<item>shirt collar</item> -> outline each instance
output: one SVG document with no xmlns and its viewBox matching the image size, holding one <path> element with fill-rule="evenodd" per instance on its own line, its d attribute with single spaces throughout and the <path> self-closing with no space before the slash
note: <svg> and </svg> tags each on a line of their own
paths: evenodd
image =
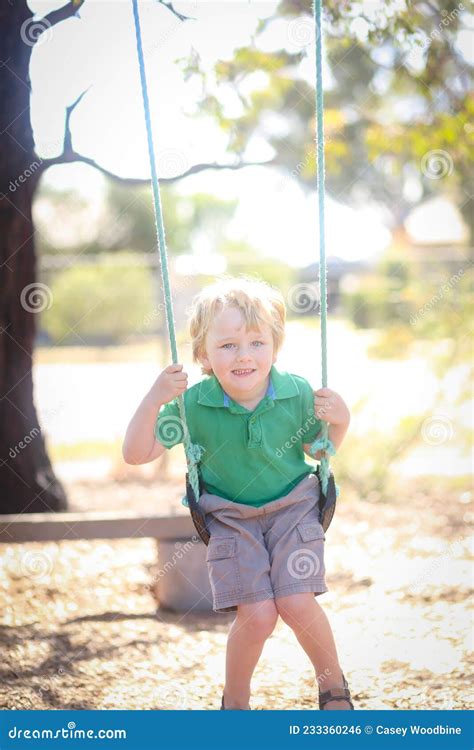
<svg viewBox="0 0 474 750">
<path fill-rule="evenodd" d="M 274 400 L 275 398 L 275 390 L 273 385 L 271 376 L 270 375 L 269 384 L 267 390 L 264 397 L 268 397 Z M 229 407 L 232 400 L 224 390 L 223 393 L 224 397 L 223 404 L 224 407 Z"/>
<path fill-rule="evenodd" d="M 276 400 L 290 398 L 299 395 L 299 390 L 295 381 L 289 373 L 281 372 L 273 366 L 271 367 L 269 385 L 264 398 L 268 397 L 272 400 Z M 201 381 L 199 391 L 198 403 L 206 406 L 217 407 L 229 407 L 233 401 L 223 389 L 216 377 L 213 375 Z"/>
</svg>

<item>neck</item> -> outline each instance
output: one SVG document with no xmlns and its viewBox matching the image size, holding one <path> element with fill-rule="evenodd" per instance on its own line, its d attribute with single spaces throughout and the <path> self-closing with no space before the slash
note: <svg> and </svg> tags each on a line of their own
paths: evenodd
<svg viewBox="0 0 474 750">
<path fill-rule="evenodd" d="M 232 400 L 248 409 L 253 409 L 264 397 L 268 389 L 270 376 L 267 375 L 263 383 L 258 385 L 254 390 L 250 392 L 240 393 L 236 391 L 226 391 L 228 395 Z"/>
</svg>

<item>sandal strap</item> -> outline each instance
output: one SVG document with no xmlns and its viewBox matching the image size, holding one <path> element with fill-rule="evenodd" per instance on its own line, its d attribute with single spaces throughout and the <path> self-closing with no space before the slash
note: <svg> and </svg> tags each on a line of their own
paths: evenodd
<svg viewBox="0 0 474 750">
<path fill-rule="evenodd" d="M 352 705 L 350 690 L 345 687 L 340 688 L 335 688 L 328 690 L 324 692 L 319 695 L 319 706 L 321 710 L 326 704 L 332 700 L 346 700 L 351 706 L 353 709 L 353 703 Z"/>
<path fill-rule="evenodd" d="M 224 702 L 224 695 L 222 695 L 221 704 L 220 710 L 230 710 L 226 708 Z M 236 709 L 239 710 L 245 710 L 243 709 Z M 251 710 L 250 706 L 249 709 L 250 710 Z"/>
<path fill-rule="evenodd" d="M 338 687 L 330 689 L 324 692 L 319 692 L 319 706 L 320 710 L 323 709 L 326 704 L 332 700 L 344 700 L 349 703 L 351 710 L 355 710 L 351 698 L 349 686 L 344 674 L 342 672 L 343 687 Z"/>
</svg>

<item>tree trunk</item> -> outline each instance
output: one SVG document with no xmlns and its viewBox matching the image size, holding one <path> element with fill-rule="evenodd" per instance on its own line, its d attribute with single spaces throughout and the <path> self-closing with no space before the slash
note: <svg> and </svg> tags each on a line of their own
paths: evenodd
<svg viewBox="0 0 474 750">
<path fill-rule="evenodd" d="M 0 290 L 0 513 L 55 511 L 65 509 L 67 504 L 65 492 L 53 472 L 39 424 L 33 400 L 32 358 L 37 316 L 49 300 L 49 290 L 36 286 L 36 272 L 32 200 L 42 169 L 42 161 L 35 155 L 30 116 L 30 95 L 29 64 L 33 42 L 29 41 L 29 32 L 33 30 L 30 11 L 24 0 L 17 0 L 11 4 L 4 2 L 0 8 L 0 26 L 2 30 L 0 56 Z"/>
</svg>

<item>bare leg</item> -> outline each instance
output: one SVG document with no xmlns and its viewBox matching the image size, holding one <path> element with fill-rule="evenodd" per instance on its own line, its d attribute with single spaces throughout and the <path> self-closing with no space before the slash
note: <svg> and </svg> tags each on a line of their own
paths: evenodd
<svg viewBox="0 0 474 750">
<path fill-rule="evenodd" d="M 236 618 L 232 624 L 228 635 L 226 659 L 226 679 L 224 691 L 224 701 L 226 709 L 248 709 L 250 696 L 250 681 L 266 640 L 272 632 L 278 619 L 278 613 L 273 599 L 256 603 L 239 605 Z"/>
<path fill-rule="evenodd" d="M 322 691 L 335 687 L 343 687 L 342 671 L 339 664 L 335 642 L 330 624 L 324 611 L 315 599 L 313 593 L 302 593 L 276 599 L 276 604 L 278 611 L 282 618 L 293 630 L 297 639 L 309 657 L 315 669 L 316 678 L 318 685 Z M 342 710 L 348 710 L 348 705 L 346 701 L 330 701 L 325 705 L 325 709 Z"/>
</svg>

